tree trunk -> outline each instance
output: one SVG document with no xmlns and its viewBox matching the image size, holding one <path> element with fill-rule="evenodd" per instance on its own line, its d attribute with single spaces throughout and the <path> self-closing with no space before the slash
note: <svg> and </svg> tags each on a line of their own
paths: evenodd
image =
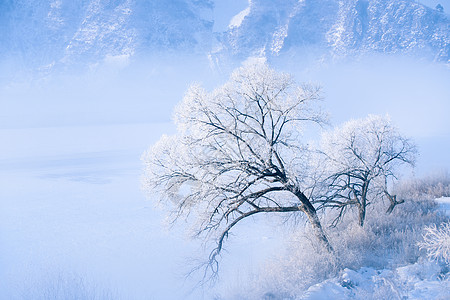
<svg viewBox="0 0 450 300">
<path fill-rule="evenodd" d="M 362 188 L 361 196 L 361 200 L 358 206 L 358 210 L 359 214 L 358 224 L 362 227 L 363 227 L 365 219 L 366 214 L 367 200 L 367 194 L 369 183 L 369 181 L 365 181 Z"/>
<path fill-rule="evenodd" d="M 361 227 L 363 227 L 365 219 L 366 209 L 366 203 L 365 199 L 361 199 L 361 202 L 365 202 L 358 205 L 358 210 L 359 214 L 358 223 Z"/>
<path fill-rule="evenodd" d="M 309 221 L 313 228 L 315 234 L 318 239 L 327 250 L 330 253 L 334 252 L 333 248 L 330 243 L 324 232 L 316 211 L 316 210 L 307 197 L 301 192 L 297 189 L 291 192 L 295 194 L 302 204 L 302 210 L 307 216 Z"/>
<path fill-rule="evenodd" d="M 317 215 L 317 213 L 314 207 L 309 202 L 310 206 L 311 207 L 309 207 L 305 205 L 304 206 L 303 212 L 307 215 L 308 219 L 312 226 L 316 236 L 323 245 L 327 250 L 327 251 L 331 253 L 334 251 L 329 241 L 324 232 L 319 219 Z"/>
</svg>

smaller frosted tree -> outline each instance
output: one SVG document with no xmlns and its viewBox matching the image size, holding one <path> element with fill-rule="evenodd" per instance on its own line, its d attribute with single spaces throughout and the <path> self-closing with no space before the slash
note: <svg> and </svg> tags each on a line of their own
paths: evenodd
<svg viewBox="0 0 450 300">
<path fill-rule="evenodd" d="M 389 116 L 368 115 L 368 118 L 349 121 L 342 126 L 323 134 L 320 147 L 322 156 L 321 164 L 326 168 L 324 172 L 324 188 L 328 190 L 325 197 L 320 200 L 322 207 L 338 208 L 339 212 L 336 222 L 341 218 L 346 210 L 351 207 L 356 207 L 358 211 L 358 222 L 360 226 L 364 225 L 368 204 L 385 197 L 391 202 L 388 212 L 392 211 L 397 204 L 402 202 L 388 192 L 387 184 L 389 180 L 396 179 L 401 165 L 405 164 L 410 165 L 414 164 L 416 150 L 414 145 L 406 138 L 399 134 L 397 129 L 392 125 Z"/>
<path fill-rule="evenodd" d="M 298 86 L 289 75 L 277 72 L 261 62 L 247 64 L 234 72 L 227 83 L 211 92 L 206 91 L 198 85 L 192 85 L 175 112 L 175 121 L 178 129 L 175 135 L 162 137 L 143 157 L 145 165 L 144 186 L 149 193 L 159 193 L 163 204 L 172 209 L 173 221 L 183 216 L 191 220 L 196 234 L 215 244 L 210 254 L 206 269 L 217 275 L 219 256 L 230 231 L 241 221 L 255 214 L 300 212 L 307 217 L 317 237 L 330 252 L 332 249 L 325 235 L 314 207 L 309 197 L 311 186 L 308 149 L 302 142 L 300 131 L 309 124 L 322 122 L 322 114 L 313 108 L 315 101 L 319 99 L 318 89 L 310 85 Z"/>
</svg>

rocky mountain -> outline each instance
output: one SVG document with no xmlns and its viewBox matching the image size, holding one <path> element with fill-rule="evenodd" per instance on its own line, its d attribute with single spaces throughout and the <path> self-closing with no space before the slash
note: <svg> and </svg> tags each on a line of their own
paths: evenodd
<svg viewBox="0 0 450 300">
<path fill-rule="evenodd" d="M 162 1 L 144 0 L 42 0 L 38 1 L 18 0 L 5 0 L 0 3 L 0 25 L 3 33 L 0 37 L 0 54 L 3 58 L 10 57 L 23 61 L 28 65 L 39 66 L 62 62 L 71 64 L 76 62 L 100 60 L 108 56 L 131 56 L 139 54 L 172 51 L 188 51 L 207 52 L 212 39 L 212 19 L 213 3 L 209 0 L 166 0 Z"/>
<path fill-rule="evenodd" d="M 214 0 L 80 0 L 76 1 L 62 0 L 2 0 L 0 4 L 0 57 L 0 62 L 11 58 L 28 66 L 37 67 L 100 61 L 108 57 L 124 56 L 129 57 L 159 53 L 197 53 L 218 58 L 229 57 L 242 59 L 252 55 L 278 56 L 307 47 L 313 47 L 335 57 L 343 57 L 368 52 L 420 54 L 445 63 L 450 63 L 450 16 L 441 10 L 433 9 L 411 0 L 250 0 L 247 8 L 235 16 L 225 32 L 213 32 L 214 16 L 221 13 L 214 10 Z"/>
<path fill-rule="evenodd" d="M 244 18 L 235 26 L 231 25 L 228 31 L 219 35 L 220 45 L 215 53 L 230 53 L 235 56 L 247 56 L 251 54 L 279 55 L 295 48 L 312 47 L 323 49 L 334 56 L 345 56 L 368 52 L 397 53 L 407 53 L 431 56 L 435 60 L 450 63 L 450 17 L 442 11 L 430 8 L 411 0 L 299 0 L 274 1 L 258 0 L 252 0 Z"/>
</svg>

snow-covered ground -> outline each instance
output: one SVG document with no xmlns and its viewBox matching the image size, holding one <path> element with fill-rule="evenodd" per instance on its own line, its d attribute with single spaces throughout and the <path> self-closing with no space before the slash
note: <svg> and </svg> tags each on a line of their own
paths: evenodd
<svg viewBox="0 0 450 300">
<path fill-rule="evenodd" d="M 376 270 L 372 268 L 362 268 L 358 270 L 345 269 L 336 277 L 310 287 L 299 299 L 312 300 L 343 299 L 409 299 L 413 300 L 430 299 L 439 300 L 450 299 L 450 278 L 448 272 L 448 265 L 442 262 L 433 261 L 422 258 L 419 262 L 413 264 L 391 269 Z M 448 215 L 450 215 L 450 197 L 443 197 L 436 199 L 441 209 Z"/>
<path fill-rule="evenodd" d="M 440 299 L 442 300 L 450 298 L 450 279 L 441 279 L 442 271 L 442 267 L 436 262 L 425 261 L 419 263 L 397 268 L 393 270 L 386 269 L 382 270 L 375 270 L 371 268 L 363 268 L 357 271 L 346 269 L 337 277 L 315 285 L 309 288 L 300 299 L 318 300 L 337 299 L 412 299 L 416 300 L 429 299 Z"/>
<path fill-rule="evenodd" d="M 1 192 L 0 229 L 1 299 L 29 298 L 42 297 L 42 290 L 49 288 L 57 282 L 56 278 L 81 278 L 86 284 L 110 291 L 119 295 L 138 299 L 144 295 L 160 298 L 170 295 L 174 298 L 180 298 L 186 292 L 174 287 L 176 278 L 173 273 L 181 261 L 183 250 L 190 246 L 182 239 L 162 230 L 160 215 L 144 197 L 139 189 L 140 165 L 139 157 L 146 147 L 163 132 L 171 129 L 167 124 L 141 124 L 80 127 L 36 128 L 0 130 L 0 134 L 3 145 L 1 151 L 0 170 Z"/>
</svg>

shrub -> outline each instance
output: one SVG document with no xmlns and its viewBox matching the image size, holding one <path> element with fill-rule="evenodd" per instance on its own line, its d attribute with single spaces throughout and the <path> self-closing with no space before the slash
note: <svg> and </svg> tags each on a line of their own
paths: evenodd
<svg viewBox="0 0 450 300">
<path fill-rule="evenodd" d="M 370 206 L 365 227 L 358 226 L 354 221 L 354 216 L 350 211 L 338 225 L 327 229 L 327 235 L 335 250 L 334 255 L 323 250 L 313 237 L 309 227 L 302 227 L 294 233 L 287 246 L 285 252 L 268 263 L 260 273 L 260 278 L 255 283 L 255 287 L 246 286 L 252 290 L 252 294 L 255 299 L 259 299 L 268 292 L 277 299 L 286 299 L 297 297 L 312 285 L 336 276 L 346 268 L 357 270 L 363 267 L 371 267 L 376 269 L 393 268 L 417 262 L 424 253 L 417 245 L 417 241 L 422 240 L 422 228 L 426 226 L 431 227 L 435 224 L 443 222 L 449 219 L 437 209 L 437 205 L 432 200 L 409 200 L 397 207 L 391 214 L 386 214 L 380 207 Z M 330 224 L 333 219 L 331 214 L 327 212 L 322 224 Z"/>
<path fill-rule="evenodd" d="M 394 188 L 395 192 L 394 193 L 398 194 L 401 198 L 406 199 L 433 199 L 441 197 L 450 197 L 450 174 L 446 171 L 442 171 L 440 172 L 436 172 L 427 176 L 422 178 L 418 178 L 407 180 L 401 182 Z"/>
</svg>

